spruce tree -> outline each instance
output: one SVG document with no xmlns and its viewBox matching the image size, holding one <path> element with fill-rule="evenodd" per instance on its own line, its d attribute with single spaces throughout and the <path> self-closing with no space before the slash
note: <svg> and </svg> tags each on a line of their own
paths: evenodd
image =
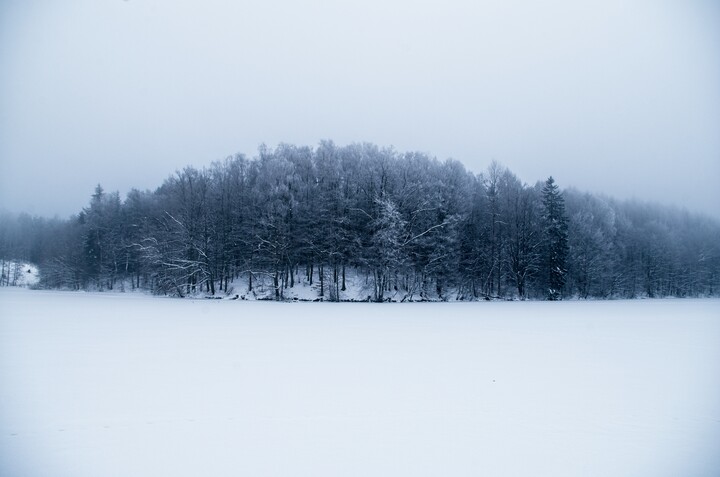
<svg viewBox="0 0 720 477">
<path fill-rule="evenodd" d="M 564 198 L 551 175 L 546 181 L 542 191 L 542 198 L 544 210 L 543 220 L 544 224 L 544 237 L 545 243 L 544 252 L 544 275 L 546 298 L 550 300 L 562 300 L 562 292 L 565 284 L 567 272 L 568 240 L 568 225 L 565 210 Z"/>
</svg>

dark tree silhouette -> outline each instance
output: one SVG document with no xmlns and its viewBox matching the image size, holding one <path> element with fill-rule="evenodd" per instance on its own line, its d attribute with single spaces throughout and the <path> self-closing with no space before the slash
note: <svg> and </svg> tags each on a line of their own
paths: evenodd
<svg viewBox="0 0 720 477">
<path fill-rule="evenodd" d="M 547 300 L 562 300 L 567 274 L 568 239 L 568 229 L 564 198 L 552 176 L 546 180 L 542 190 L 542 201 L 544 210 L 543 219 L 544 252 L 543 261 L 543 275 Z"/>
</svg>

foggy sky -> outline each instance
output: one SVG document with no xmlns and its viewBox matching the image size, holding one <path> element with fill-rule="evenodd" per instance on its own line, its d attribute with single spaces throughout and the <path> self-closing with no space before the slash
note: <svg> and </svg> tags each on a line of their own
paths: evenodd
<svg viewBox="0 0 720 477">
<path fill-rule="evenodd" d="M 530 184 L 553 174 L 560 186 L 673 204 L 720 218 L 720 4 L 712 0 L 557 1 L 287 0 L 200 1 L 152 0 L 63 1 L 7 0 L 0 3 L 0 209 L 66 217 L 86 206 L 97 182 L 107 190 L 153 189 L 175 170 L 190 164 L 201 167 L 239 151 L 253 157 L 261 143 L 315 145 L 322 139 L 332 139 L 339 145 L 363 141 L 460 160 L 473 172 L 482 172 L 495 159 Z"/>
</svg>

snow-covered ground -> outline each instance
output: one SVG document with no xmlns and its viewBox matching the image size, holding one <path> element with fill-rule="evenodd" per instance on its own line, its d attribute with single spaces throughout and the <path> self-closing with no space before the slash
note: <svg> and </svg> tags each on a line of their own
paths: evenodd
<svg viewBox="0 0 720 477">
<path fill-rule="evenodd" d="M 36 285 L 39 281 L 39 274 L 38 267 L 30 263 L 19 261 L 10 261 L 0 260 L 0 285 L 26 287 Z"/>
<path fill-rule="evenodd" d="M 720 475 L 720 300 L 654 300 L 591 302 L 528 302 L 397 304 L 345 303 L 278 303 L 156 298 L 138 294 L 73 293 L 7 288 L 0 290 L 0 475 L 7 477 L 184 476 L 654 476 L 710 477 Z"/>
</svg>

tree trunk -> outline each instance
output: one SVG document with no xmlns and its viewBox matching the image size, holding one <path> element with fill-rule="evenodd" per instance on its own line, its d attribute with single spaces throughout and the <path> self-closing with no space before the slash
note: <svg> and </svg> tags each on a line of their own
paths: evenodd
<svg viewBox="0 0 720 477">
<path fill-rule="evenodd" d="M 345 264 L 343 264 L 342 269 L 342 285 L 341 289 L 342 291 L 346 291 L 346 277 Z"/>
<path fill-rule="evenodd" d="M 318 266 L 318 272 L 320 284 L 320 297 L 324 297 L 324 273 L 323 266 Z"/>
<path fill-rule="evenodd" d="M 275 297 L 278 302 L 280 299 L 280 294 L 279 277 L 279 273 L 276 269 L 273 280 L 275 291 Z"/>
</svg>

